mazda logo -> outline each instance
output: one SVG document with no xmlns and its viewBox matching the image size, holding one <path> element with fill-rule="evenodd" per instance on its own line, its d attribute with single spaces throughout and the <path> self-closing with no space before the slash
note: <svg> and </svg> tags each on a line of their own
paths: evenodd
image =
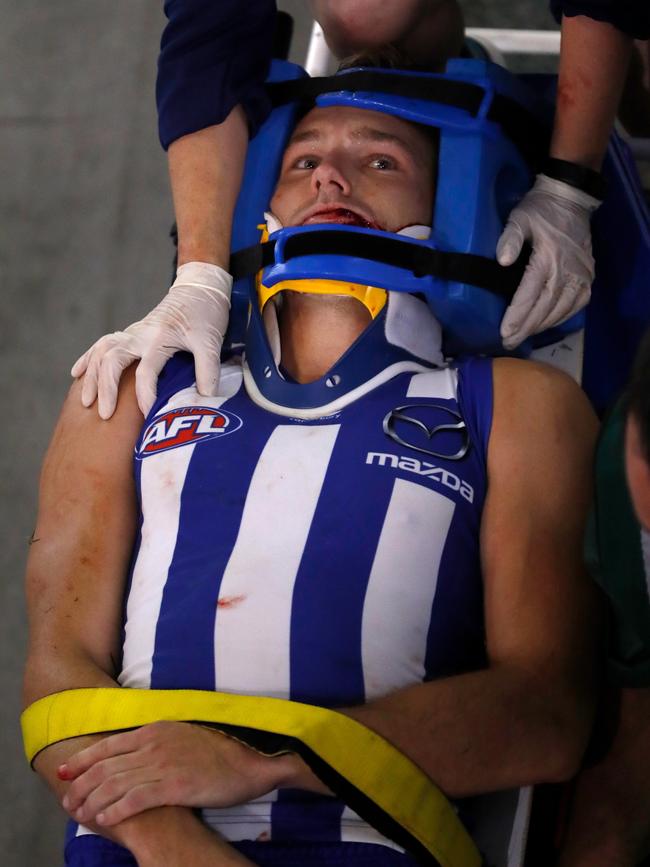
<svg viewBox="0 0 650 867">
<path fill-rule="evenodd" d="M 401 445 L 436 458 L 451 460 L 461 460 L 468 452 L 471 444 L 466 425 L 461 415 L 454 410 L 442 405 L 426 404 L 410 404 L 392 409 L 383 419 L 383 431 L 390 438 Z M 424 442 L 428 445 L 438 436 L 444 433 L 457 434 L 458 448 L 452 453 L 443 452 L 418 444 Z M 438 421 L 441 412 L 445 421 L 433 425 L 426 421 L 433 415 Z"/>
</svg>

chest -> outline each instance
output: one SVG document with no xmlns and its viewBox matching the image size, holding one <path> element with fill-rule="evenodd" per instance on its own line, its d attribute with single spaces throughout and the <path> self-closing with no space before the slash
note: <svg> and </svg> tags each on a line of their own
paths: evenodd
<svg viewBox="0 0 650 867">
<path fill-rule="evenodd" d="M 142 532 L 129 596 L 127 633 L 141 636 L 155 618 L 155 669 L 164 674 L 158 685 L 186 684 L 187 672 L 205 672 L 195 686 L 287 696 L 331 704 L 360 700 L 463 666 L 479 645 L 482 622 L 478 535 L 484 480 L 455 402 L 449 397 L 412 399 L 405 384 L 395 383 L 333 417 L 307 422 L 266 413 L 240 392 L 218 406 L 212 398 L 199 413 L 181 392 L 144 432 L 136 462 L 142 510 Z M 173 439 L 184 430 L 182 443 Z"/>
</svg>

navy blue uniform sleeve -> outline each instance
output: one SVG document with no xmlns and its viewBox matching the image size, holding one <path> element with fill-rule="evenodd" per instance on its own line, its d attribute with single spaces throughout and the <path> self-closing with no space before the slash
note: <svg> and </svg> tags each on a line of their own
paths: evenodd
<svg viewBox="0 0 650 867">
<path fill-rule="evenodd" d="M 551 0 L 551 9 L 558 22 L 563 14 L 571 17 L 583 15 L 602 22 L 610 23 L 626 34 L 638 39 L 650 39 L 650 0 Z"/>
<path fill-rule="evenodd" d="M 164 9 L 168 22 L 162 36 L 156 89 L 160 142 L 165 149 L 177 138 L 223 121 L 237 104 L 242 104 L 247 116 L 251 135 L 255 134 L 270 108 L 263 86 L 271 57 L 276 8 L 273 0 L 165 0 Z"/>
</svg>

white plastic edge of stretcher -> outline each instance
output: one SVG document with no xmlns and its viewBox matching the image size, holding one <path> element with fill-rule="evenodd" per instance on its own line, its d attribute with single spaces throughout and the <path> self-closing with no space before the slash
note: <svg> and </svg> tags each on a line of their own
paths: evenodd
<svg viewBox="0 0 650 867">
<path fill-rule="evenodd" d="M 502 54 L 549 55 L 559 55 L 560 47 L 560 32 L 556 30 L 530 30 L 491 28 L 467 28 L 467 35 L 471 37 Z M 330 71 L 332 56 L 325 41 L 322 29 L 318 23 L 314 21 L 305 64 L 306 71 L 313 76 L 325 75 Z"/>
<path fill-rule="evenodd" d="M 468 36 L 476 39 L 481 42 L 485 40 L 491 44 L 504 54 L 549 55 L 559 55 L 560 49 L 560 30 L 529 30 L 490 28 L 467 28 L 466 32 Z"/>
</svg>

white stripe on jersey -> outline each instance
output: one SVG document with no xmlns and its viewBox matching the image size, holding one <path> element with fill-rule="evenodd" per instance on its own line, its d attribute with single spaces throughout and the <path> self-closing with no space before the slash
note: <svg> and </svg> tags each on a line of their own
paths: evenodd
<svg viewBox="0 0 650 867">
<path fill-rule="evenodd" d="M 424 680 L 428 630 L 441 557 L 455 508 L 454 502 L 436 491 L 402 479 L 396 479 L 379 540 L 365 596 L 362 626 L 362 650 L 365 696 L 367 701 L 392 692 L 408 683 L 418 683 Z"/>
<path fill-rule="evenodd" d="M 221 582 L 220 599 L 238 599 L 238 605 L 218 607 L 215 622 L 215 686 L 216 690 L 284 698 L 290 697 L 290 631 L 293 587 L 340 424 L 320 426 L 279 425 L 269 437 L 254 472 L 247 495 L 238 536 Z M 240 651 L 242 634 L 246 636 L 246 654 Z"/>
<path fill-rule="evenodd" d="M 125 636 L 123 648 L 123 667 L 118 679 L 121 686 L 131 688 L 150 688 L 156 631 L 164 589 L 175 549 L 179 526 L 181 498 L 189 464 L 196 445 L 187 445 L 181 448 L 170 449 L 142 459 L 141 484 L 143 515 L 140 547 L 134 569 L 127 603 Z M 238 391 L 241 381 L 241 373 L 229 369 L 221 380 L 221 394 L 216 397 L 207 397 L 197 394 L 195 386 L 179 391 L 159 410 L 158 415 L 176 407 L 197 405 L 218 408 Z"/>
<path fill-rule="evenodd" d="M 172 449 L 143 460 L 141 471 L 141 488 L 147 493 L 143 498 L 143 519 L 140 548 L 134 568 L 127 606 L 122 671 L 118 679 L 121 686 L 132 688 L 150 688 L 156 631 L 164 588 L 175 548 L 179 525 L 181 497 L 187 471 L 195 446 L 187 445 L 182 448 Z"/>
<path fill-rule="evenodd" d="M 428 398 L 457 399 L 457 385 L 458 375 L 456 370 L 452 368 L 444 368 L 421 373 L 412 377 L 406 394 L 407 398 Z"/>
<path fill-rule="evenodd" d="M 271 815 L 274 802 L 277 801 L 278 791 L 276 790 L 247 803 L 225 809 L 205 808 L 201 811 L 202 819 L 211 827 L 226 839 L 232 841 L 270 839 L 272 830 Z"/>
</svg>

